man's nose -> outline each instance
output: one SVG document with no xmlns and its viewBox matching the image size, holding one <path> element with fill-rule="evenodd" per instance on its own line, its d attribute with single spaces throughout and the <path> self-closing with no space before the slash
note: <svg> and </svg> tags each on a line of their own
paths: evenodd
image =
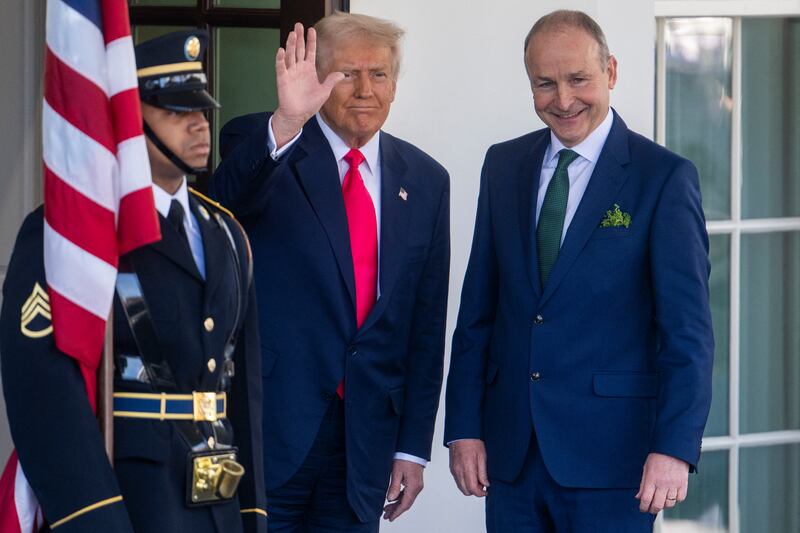
<svg viewBox="0 0 800 533">
<path fill-rule="evenodd" d="M 209 128 L 209 123 L 206 117 L 204 112 L 200 111 L 195 111 L 190 114 L 190 121 L 189 126 L 191 130 L 196 131 L 194 130 L 201 131 Z"/>
<path fill-rule="evenodd" d="M 571 88 L 564 86 L 558 86 L 557 90 L 556 99 L 556 104 L 560 110 L 565 111 L 569 110 L 574 100 L 574 96 Z"/>
<path fill-rule="evenodd" d="M 359 98 L 367 98 L 372 96 L 372 86 L 371 79 L 369 73 L 363 73 L 356 77 L 355 86 L 355 96 Z"/>
</svg>

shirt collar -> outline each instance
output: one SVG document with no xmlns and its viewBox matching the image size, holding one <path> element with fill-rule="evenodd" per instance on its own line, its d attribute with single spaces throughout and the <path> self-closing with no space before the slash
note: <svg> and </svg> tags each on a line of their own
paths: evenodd
<svg viewBox="0 0 800 533">
<path fill-rule="evenodd" d="M 157 211 L 164 217 L 167 218 L 171 205 L 173 199 L 178 200 L 183 208 L 190 226 L 193 226 L 192 217 L 188 215 L 191 213 L 189 205 L 188 188 L 185 176 L 180 186 L 175 193 L 171 195 L 157 185 L 153 184 L 154 197 Z"/>
<path fill-rule="evenodd" d="M 607 114 L 603 121 L 579 144 L 570 149 L 583 158 L 595 164 L 599 157 L 613 124 L 613 112 L 609 106 Z M 545 156 L 543 166 L 550 167 L 555 167 L 557 164 L 558 155 L 561 150 L 566 148 L 555 135 L 551 130 L 550 135 L 551 141 Z"/>
<path fill-rule="evenodd" d="M 324 135 L 332 149 L 337 162 L 340 162 L 351 149 L 333 130 L 325 121 L 318 112 L 316 115 L 317 121 Z M 377 167 L 379 154 L 379 144 L 380 130 L 363 146 L 358 149 L 363 155 L 371 173 L 375 176 Z"/>
</svg>

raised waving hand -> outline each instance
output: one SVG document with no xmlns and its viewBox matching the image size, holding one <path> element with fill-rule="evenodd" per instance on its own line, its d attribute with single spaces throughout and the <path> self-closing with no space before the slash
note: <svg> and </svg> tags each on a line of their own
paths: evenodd
<svg viewBox="0 0 800 533">
<path fill-rule="evenodd" d="M 329 96 L 334 86 L 344 78 L 344 74 L 340 72 L 328 73 L 324 81 L 319 81 L 315 64 L 317 43 L 316 33 L 313 28 L 309 28 L 307 34 L 307 43 L 304 37 L 304 29 L 302 24 L 296 23 L 293 31 L 288 34 L 285 48 L 279 48 L 276 57 L 276 70 L 278 105 L 272 119 L 272 127 L 278 149 L 295 137 L 305 122 L 318 112 Z"/>
</svg>

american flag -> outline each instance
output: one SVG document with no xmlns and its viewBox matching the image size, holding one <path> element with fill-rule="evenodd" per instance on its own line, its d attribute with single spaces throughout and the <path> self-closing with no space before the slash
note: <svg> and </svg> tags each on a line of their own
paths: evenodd
<svg viewBox="0 0 800 533">
<path fill-rule="evenodd" d="M 96 405 L 96 375 L 101 356 L 106 321 L 113 299 L 119 255 L 160 239 L 159 223 L 154 203 L 149 164 L 143 132 L 134 54 L 126 0 L 47 0 L 45 78 L 43 110 L 43 147 L 45 211 L 44 260 L 51 307 L 54 341 L 58 349 L 78 361 L 91 405 Z M 17 459 L 13 452 L 0 481 L 0 533 L 27 533 L 39 530 L 43 518 Z"/>
</svg>

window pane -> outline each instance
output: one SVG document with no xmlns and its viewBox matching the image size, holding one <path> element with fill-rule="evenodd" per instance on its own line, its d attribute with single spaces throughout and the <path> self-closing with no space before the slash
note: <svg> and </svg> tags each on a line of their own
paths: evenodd
<svg viewBox="0 0 800 533">
<path fill-rule="evenodd" d="M 732 98 L 731 91 L 732 20 L 726 18 L 667 19 L 665 28 L 666 62 L 666 146 L 694 162 L 700 173 L 704 209 L 708 219 L 726 219 L 730 217 L 731 125 Z"/>
<path fill-rule="evenodd" d="M 800 322 L 800 231 L 764 234 L 746 234 L 742 236 L 741 247 L 741 403 L 740 407 L 742 432 L 800 429 Z"/>
<path fill-rule="evenodd" d="M 704 435 L 711 436 L 728 435 L 729 377 L 730 288 L 730 237 L 726 235 L 711 235 L 710 240 L 710 257 L 711 265 L 710 288 L 710 296 L 715 344 L 715 351 L 713 371 L 713 397 L 711 409 Z"/>
<path fill-rule="evenodd" d="M 684 502 L 672 509 L 664 511 L 664 522 L 661 533 L 705 533 L 709 532 L 720 533 L 727 531 L 728 523 L 728 451 L 715 451 L 702 453 L 698 474 L 690 474 L 687 498 Z"/>
<path fill-rule="evenodd" d="M 178 31 L 189 30 L 194 28 L 186 26 L 154 26 L 136 25 L 132 27 L 134 44 L 138 44 L 142 42 L 171 32 Z"/>
<path fill-rule="evenodd" d="M 800 531 L 800 467 L 800 444 L 752 448 L 743 448 L 740 452 L 740 469 L 739 500 L 741 533 L 795 533 Z"/>
<path fill-rule="evenodd" d="M 742 210 L 744 218 L 800 216 L 800 60 L 797 55 L 800 50 L 800 19 L 748 18 L 742 20 L 742 145 L 747 148 L 742 150 Z"/>
<path fill-rule="evenodd" d="M 215 5 L 222 7 L 236 7 L 259 8 L 280 9 L 280 0 L 214 0 Z"/>
<path fill-rule="evenodd" d="M 248 28 L 217 28 L 215 32 L 215 51 L 216 57 L 214 82 L 216 86 L 215 94 L 222 107 L 216 114 L 214 145 L 218 147 L 218 133 L 222 126 L 231 119 L 242 114 L 263 111 L 273 111 L 277 105 L 277 99 L 275 75 L 275 55 L 280 45 L 280 31 L 276 29 Z M 212 168 L 216 167 L 218 161 L 217 148 Z"/>
<path fill-rule="evenodd" d="M 129 0 L 129 5 L 154 6 L 197 6 L 199 2 L 196 0 Z"/>
</svg>

